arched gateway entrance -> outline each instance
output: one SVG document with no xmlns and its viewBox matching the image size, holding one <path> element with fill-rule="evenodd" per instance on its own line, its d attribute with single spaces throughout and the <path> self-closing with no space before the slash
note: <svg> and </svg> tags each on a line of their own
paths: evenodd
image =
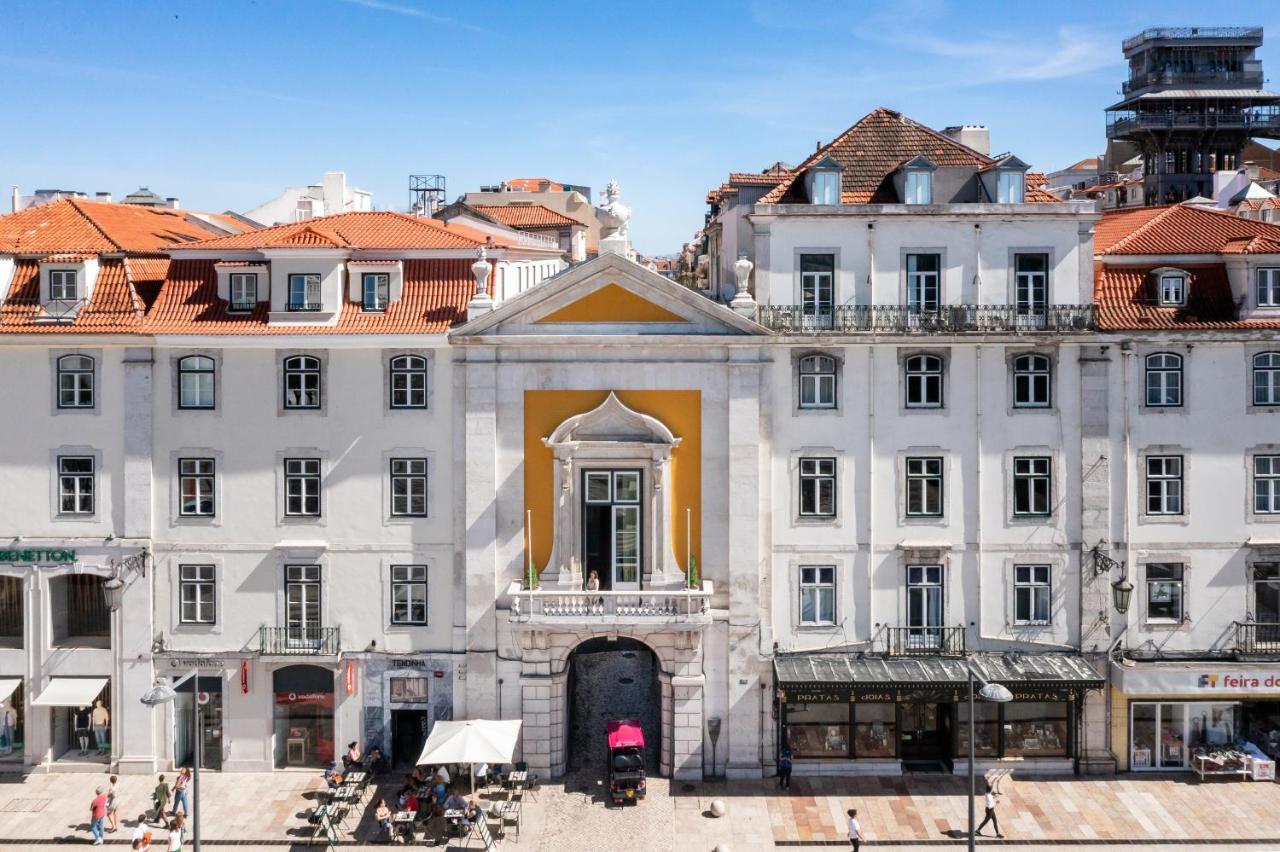
<svg viewBox="0 0 1280 852">
<path fill-rule="evenodd" d="M 598 638 L 583 642 L 570 654 L 568 676 L 568 720 L 567 771 L 572 772 L 602 770 L 607 765 L 606 724 L 610 719 L 630 719 L 639 722 L 644 732 L 646 747 L 646 765 L 652 773 L 660 770 L 659 755 L 662 731 L 659 662 L 655 654 L 641 642 L 625 638 L 613 640 Z"/>
</svg>

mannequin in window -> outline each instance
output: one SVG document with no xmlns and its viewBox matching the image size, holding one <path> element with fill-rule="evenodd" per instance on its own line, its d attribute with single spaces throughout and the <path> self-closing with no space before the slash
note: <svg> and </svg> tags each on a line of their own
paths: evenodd
<svg viewBox="0 0 1280 852">
<path fill-rule="evenodd" d="M 103 756 L 108 753 L 109 745 L 108 734 L 110 719 L 109 711 L 104 706 L 102 700 L 97 699 L 91 714 L 91 721 L 98 755 Z"/>
<path fill-rule="evenodd" d="M 89 752 L 89 747 L 91 720 L 91 713 L 89 707 L 77 707 L 74 712 L 73 723 L 76 738 L 79 748 L 79 756 L 86 756 Z"/>
<path fill-rule="evenodd" d="M 0 755 L 10 755 L 14 748 L 14 739 L 17 719 L 16 710 L 6 701 L 0 704 Z"/>
</svg>

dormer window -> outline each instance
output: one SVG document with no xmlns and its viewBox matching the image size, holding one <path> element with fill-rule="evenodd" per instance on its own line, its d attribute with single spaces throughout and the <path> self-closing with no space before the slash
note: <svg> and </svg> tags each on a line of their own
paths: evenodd
<svg viewBox="0 0 1280 852">
<path fill-rule="evenodd" d="M 998 172 L 997 187 L 997 202 L 1005 204 L 1019 204 L 1025 201 L 1025 175 L 1020 171 L 1002 170 Z"/>
<path fill-rule="evenodd" d="M 290 274 L 288 280 L 288 311 L 320 311 L 322 307 L 321 294 L 321 276 L 317 274 Z"/>
<path fill-rule="evenodd" d="M 248 312 L 253 310 L 258 300 L 257 291 L 257 273 L 234 273 L 229 276 L 230 293 L 229 304 L 229 309 L 234 312 Z"/>
<path fill-rule="evenodd" d="M 49 271 L 49 292 L 50 300 L 55 302 L 74 303 L 80 299 L 79 290 L 79 278 L 77 270 L 69 269 L 55 269 Z"/>
<path fill-rule="evenodd" d="M 365 273 L 362 277 L 362 307 L 364 311 L 375 312 L 381 312 L 386 310 L 389 302 L 390 280 L 389 274 L 383 273 Z"/>
<path fill-rule="evenodd" d="M 823 205 L 834 205 L 839 203 L 839 173 L 824 171 L 814 175 L 814 192 L 813 203 Z"/>
<path fill-rule="evenodd" d="M 1160 306 L 1181 306 L 1186 304 L 1187 276 L 1181 272 L 1165 272 L 1160 274 L 1159 279 L 1158 297 Z"/>
<path fill-rule="evenodd" d="M 917 170 L 907 172 L 905 185 L 904 204 L 932 204 L 932 175 L 930 171 Z"/>
</svg>

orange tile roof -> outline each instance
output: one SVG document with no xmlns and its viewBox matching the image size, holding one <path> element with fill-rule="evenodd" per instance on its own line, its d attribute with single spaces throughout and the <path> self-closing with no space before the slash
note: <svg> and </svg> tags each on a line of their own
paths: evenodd
<svg viewBox="0 0 1280 852">
<path fill-rule="evenodd" d="M 1095 227 L 1094 249 L 1096 255 L 1168 255 L 1269 252 L 1280 252 L 1280 225 L 1243 218 L 1230 213 L 1191 205 L 1171 205 L 1158 207 L 1130 208 L 1106 211 Z"/>
<path fill-rule="evenodd" d="M 1225 266 L 1220 263 L 1198 265 L 1178 264 L 1178 268 L 1188 272 L 1187 305 L 1182 307 L 1162 307 L 1157 303 L 1154 277 L 1150 273 L 1159 266 L 1108 266 L 1096 261 L 1094 294 L 1099 328 L 1106 330 L 1165 330 L 1176 329 L 1199 330 L 1222 329 L 1280 329 L 1280 320 L 1238 319 L 1237 312 Z"/>
<path fill-rule="evenodd" d="M 183 248 L 245 250 L 286 247 L 335 247 L 357 249 L 418 249 L 467 250 L 486 245 L 490 235 L 482 231 L 457 223 L 445 223 L 429 217 L 416 217 L 389 211 L 343 213 L 213 238 L 190 244 Z M 516 239 L 495 234 L 491 244 L 500 247 L 515 247 L 519 245 Z"/>
<path fill-rule="evenodd" d="M 810 166 L 829 156 L 842 166 L 841 201 L 845 204 L 890 204 L 899 202 L 890 177 L 902 163 L 916 156 L 924 156 L 937 167 L 983 168 L 995 162 L 994 158 L 982 154 L 893 110 L 878 107 L 810 156 L 789 176 L 761 199 L 761 203 L 807 203 L 800 177 Z M 1032 184 L 1029 172 L 1026 200 L 1030 202 L 1058 202 L 1057 197 Z"/>
<path fill-rule="evenodd" d="M 91 301 L 82 306 L 71 321 L 58 323 L 38 320 L 44 315 L 39 303 L 39 259 L 25 259 L 17 261 L 8 297 L 0 308 L 0 334 L 21 333 L 137 333 L 142 316 L 143 303 L 135 294 L 128 279 L 125 259 L 111 258 L 102 261 L 99 267 Z"/>
<path fill-rule="evenodd" d="M 564 227 L 583 224 L 578 221 L 540 204 L 483 205 L 473 204 L 472 208 L 513 228 L 537 228 Z"/>
<path fill-rule="evenodd" d="M 1243 199 L 1237 206 L 1237 210 L 1244 210 L 1250 212 L 1258 212 L 1263 210 L 1280 208 L 1280 198 L 1271 197 L 1273 198 L 1251 199 Z"/>
<path fill-rule="evenodd" d="M 439 334 L 465 319 L 466 306 L 476 288 L 469 259 L 409 259 L 404 261 L 403 298 L 391 303 L 385 312 L 363 312 L 359 302 L 346 300 L 336 326 L 311 326 L 269 325 L 268 304 L 262 301 L 250 313 L 230 313 L 227 301 L 217 298 L 215 260 L 174 259 L 170 264 L 167 279 L 141 328 L 147 334 L 225 334 L 234 335 L 317 334 Z"/>
<path fill-rule="evenodd" d="M 511 190 L 523 192 L 534 192 L 543 191 L 540 186 L 544 182 L 548 184 L 547 191 L 564 191 L 564 185 L 545 178 L 513 178 L 504 182 Z"/>
<path fill-rule="evenodd" d="M 70 198 L 65 198 L 0 217 L 0 252 L 13 253 L 158 253 L 174 246 L 205 239 L 216 233 L 212 227 L 179 210 L 151 208 Z"/>
<path fill-rule="evenodd" d="M 763 173 L 756 173 L 730 172 L 728 184 L 756 186 L 775 186 L 792 175 L 792 172 Z"/>
</svg>

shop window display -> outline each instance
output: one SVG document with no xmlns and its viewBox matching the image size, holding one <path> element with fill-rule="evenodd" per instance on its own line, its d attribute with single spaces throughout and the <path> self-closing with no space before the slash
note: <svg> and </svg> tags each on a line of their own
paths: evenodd
<svg viewBox="0 0 1280 852">
<path fill-rule="evenodd" d="M 882 703 L 869 702 L 854 705 L 855 735 L 855 746 L 854 755 L 858 758 L 894 758 L 896 743 L 896 705 L 892 703 Z"/>
<path fill-rule="evenodd" d="M 999 753 L 999 722 L 1000 706 L 989 702 L 977 701 L 974 706 L 976 711 L 974 723 L 975 735 L 975 748 L 974 752 L 976 757 L 997 757 Z M 956 758 L 967 760 L 968 754 L 969 720 L 969 704 L 963 701 L 956 704 Z"/>
<path fill-rule="evenodd" d="M 274 673 L 274 755 L 276 768 L 303 766 L 326 767 L 334 760 L 334 672 L 315 666 L 299 665 L 282 668 Z"/>
<path fill-rule="evenodd" d="M 850 756 L 849 719 L 850 704 L 842 703 L 789 705 L 787 712 L 787 741 L 797 758 L 811 758 L 845 759 Z"/>
<path fill-rule="evenodd" d="M 19 682 L 11 695 L 0 701 L 0 762 L 22 763 L 24 750 L 23 685 Z"/>
<path fill-rule="evenodd" d="M 1012 702 L 1003 707 L 1004 757 L 1063 757 L 1067 755 L 1068 724 L 1069 712 L 1066 702 Z"/>
</svg>

